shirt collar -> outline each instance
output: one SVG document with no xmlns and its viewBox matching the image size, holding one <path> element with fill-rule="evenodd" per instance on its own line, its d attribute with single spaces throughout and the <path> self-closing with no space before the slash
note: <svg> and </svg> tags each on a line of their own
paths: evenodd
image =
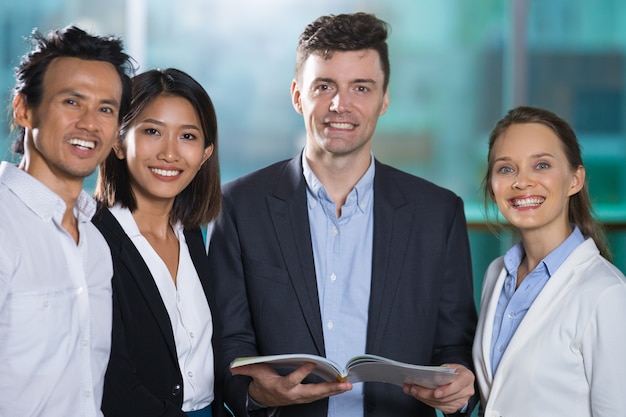
<svg viewBox="0 0 626 417">
<path fill-rule="evenodd" d="M 44 219 L 48 219 L 53 218 L 60 222 L 66 209 L 66 205 L 63 199 L 34 177 L 19 168 L 15 165 L 4 161 L 0 166 L 0 177 L 2 182 L 28 207 L 38 216 Z M 76 201 L 74 209 L 74 213 L 78 221 L 82 223 L 89 222 L 96 211 L 96 204 L 92 197 L 82 189 Z"/>
<path fill-rule="evenodd" d="M 142 235 L 129 209 L 118 204 L 117 204 L 109 208 L 109 209 L 129 238 L 134 238 Z M 172 227 L 179 240 L 184 237 L 183 232 L 184 230 L 181 222 L 176 222 Z"/>
<path fill-rule="evenodd" d="M 549 277 L 552 276 L 561 265 L 576 247 L 582 243 L 585 239 L 578 226 L 574 226 L 573 232 L 556 248 L 552 251 L 540 262 L 540 266 L 544 267 Z M 508 250 L 504 257 L 505 266 L 509 274 L 515 277 L 519 266 L 525 254 L 525 252 L 521 242 L 519 242 Z"/>
<path fill-rule="evenodd" d="M 351 191 L 348 198 L 354 196 L 358 207 L 363 211 L 366 209 L 372 200 L 373 192 L 373 187 L 375 172 L 374 154 L 370 151 L 370 165 L 364 174 Z M 321 199 L 331 201 L 323 185 L 315 175 L 308 162 L 304 152 L 302 152 L 302 160 L 303 172 L 309 196 L 317 202 Z"/>
</svg>

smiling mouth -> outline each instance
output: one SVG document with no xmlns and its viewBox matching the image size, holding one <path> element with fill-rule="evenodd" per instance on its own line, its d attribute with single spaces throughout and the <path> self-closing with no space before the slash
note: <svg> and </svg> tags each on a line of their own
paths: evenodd
<svg viewBox="0 0 626 417">
<path fill-rule="evenodd" d="M 544 198 L 532 197 L 534 198 L 515 199 L 511 201 L 513 207 L 518 208 L 537 207 L 541 205 L 545 200 L 545 198 Z"/>
<path fill-rule="evenodd" d="M 180 174 L 183 171 L 177 170 L 169 170 L 153 168 L 150 168 L 151 172 L 152 172 L 158 175 L 166 177 L 173 177 Z"/>
<path fill-rule="evenodd" d="M 68 140 L 68 143 L 79 148 L 87 150 L 91 150 L 95 148 L 96 145 L 94 141 L 89 141 L 81 139 L 75 138 Z"/>
<path fill-rule="evenodd" d="M 355 129 L 356 125 L 351 123 L 345 122 L 331 122 L 327 123 L 329 127 L 337 129 L 341 129 L 346 130 Z"/>
</svg>

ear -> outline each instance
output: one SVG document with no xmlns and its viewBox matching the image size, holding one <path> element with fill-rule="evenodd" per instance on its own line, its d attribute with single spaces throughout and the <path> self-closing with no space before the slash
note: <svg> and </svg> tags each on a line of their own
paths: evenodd
<svg viewBox="0 0 626 417">
<path fill-rule="evenodd" d="M 13 101 L 13 118 L 16 124 L 24 128 L 32 128 L 33 121 L 32 120 L 32 113 L 29 106 L 26 102 L 26 98 L 22 93 L 18 93 L 15 97 Z"/>
<path fill-rule="evenodd" d="M 388 109 L 390 102 L 388 89 L 387 89 L 384 94 L 383 99 L 383 104 L 380 111 L 379 115 L 384 115 Z"/>
<path fill-rule="evenodd" d="M 292 81 L 291 88 L 292 104 L 297 113 L 302 114 L 303 114 L 301 100 L 301 92 L 298 85 L 297 81 L 295 79 Z"/>
<path fill-rule="evenodd" d="M 579 192 L 583 187 L 585 183 L 586 176 L 586 172 L 584 166 L 580 165 L 575 171 L 568 191 L 568 196 L 571 196 Z"/>
<path fill-rule="evenodd" d="M 212 154 L 214 149 L 214 145 L 212 144 L 210 145 L 204 149 L 204 153 L 202 159 L 202 163 L 201 161 L 200 167 L 210 158 Z"/>
<path fill-rule="evenodd" d="M 114 143 L 112 149 L 118 159 L 123 160 L 125 159 L 125 151 L 123 147 L 122 139 L 118 138 Z"/>
</svg>

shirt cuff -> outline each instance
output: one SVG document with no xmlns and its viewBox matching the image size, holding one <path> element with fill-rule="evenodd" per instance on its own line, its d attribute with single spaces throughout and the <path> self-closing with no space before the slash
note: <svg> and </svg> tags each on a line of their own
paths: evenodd
<svg viewBox="0 0 626 417">
<path fill-rule="evenodd" d="M 267 417 L 274 417 L 277 413 L 278 408 L 273 407 L 271 408 L 265 406 L 257 402 L 248 394 L 247 397 L 246 406 L 247 410 L 250 414 L 257 415 L 261 410 L 265 410 L 265 413 L 261 414 Z"/>
</svg>

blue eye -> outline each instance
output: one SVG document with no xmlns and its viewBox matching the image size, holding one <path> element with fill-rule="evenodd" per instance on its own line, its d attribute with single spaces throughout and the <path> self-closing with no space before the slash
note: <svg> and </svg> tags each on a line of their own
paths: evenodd
<svg viewBox="0 0 626 417">
<path fill-rule="evenodd" d="M 541 162 L 537 164 L 537 168 L 540 169 L 547 169 L 551 166 L 547 163 L 545 162 Z"/>
</svg>

